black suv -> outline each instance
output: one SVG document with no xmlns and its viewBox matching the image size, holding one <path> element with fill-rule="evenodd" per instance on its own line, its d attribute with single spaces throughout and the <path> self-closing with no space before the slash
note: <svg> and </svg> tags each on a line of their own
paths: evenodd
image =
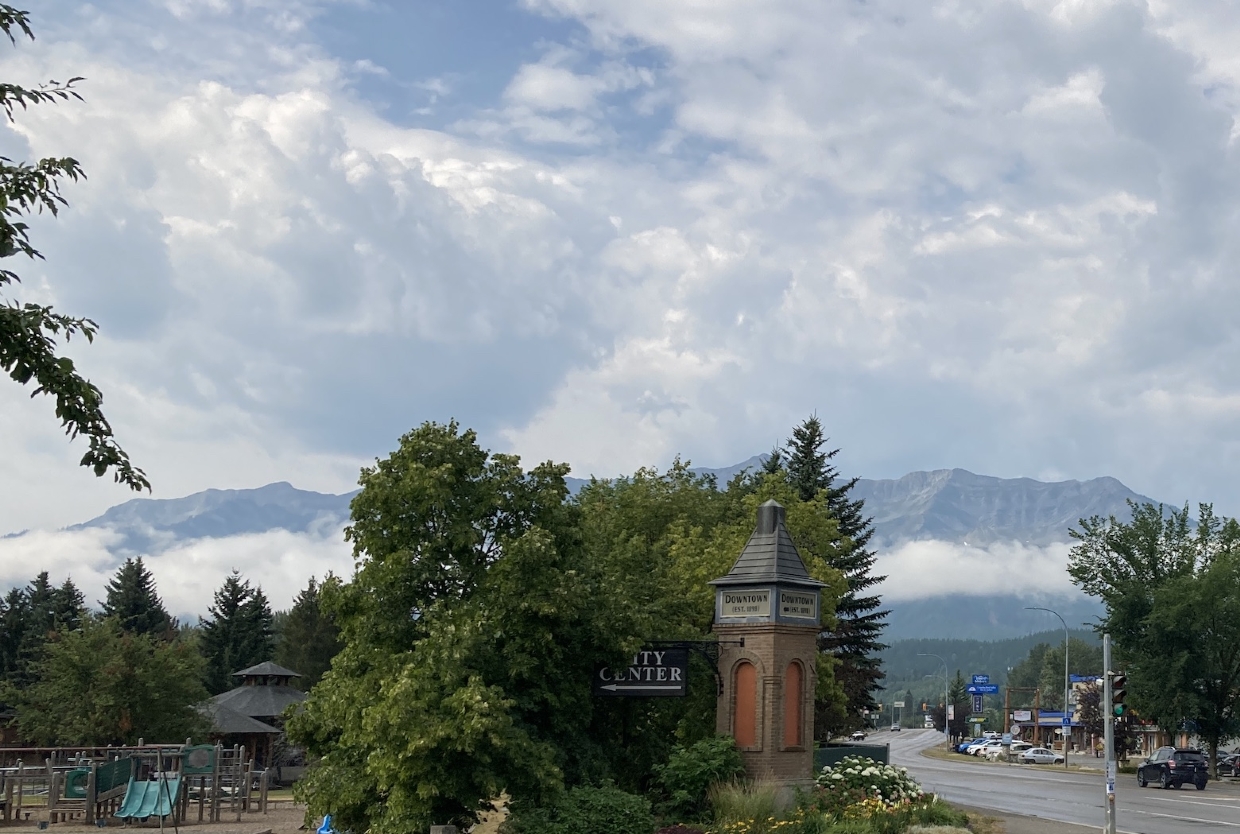
<svg viewBox="0 0 1240 834">
<path fill-rule="evenodd" d="M 1137 779 L 1139 786 L 1144 787 L 1150 782 L 1157 782 L 1161 788 L 1180 787 L 1186 783 L 1193 783 L 1198 790 L 1204 790 L 1208 780 L 1208 769 L 1206 760 L 1201 751 L 1192 748 L 1161 747 L 1150 758 L 1138 766 Z"/>
</svg>

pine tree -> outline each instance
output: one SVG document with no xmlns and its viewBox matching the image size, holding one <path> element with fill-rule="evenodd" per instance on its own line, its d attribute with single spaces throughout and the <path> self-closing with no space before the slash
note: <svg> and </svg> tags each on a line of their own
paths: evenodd
<svg viewBox="0 0 1240 834">
<path fill-rule="evenodd" d="M 107 597 L 100 604 L 105 615 L 115 617 L 124 632 L 166 637 L 171 636 L 176 624 L 169 615 L 156 591 L 152 575 L 145 567 L 142 557 L 126 559 L 106 587 Z"/>
<path fill-rule="evenodd" d="M 307 586 L 297 596 L 291 609 L 282 615 L 275 657 L 277 663 L 300 673 L 302 677 L 296 682 L 303 688 L 310 689 L 330 667 L 331 660 L 341 648 L 339 630 L 334 620 L 320 605 L 321 588 L 312 576 Z"/>
<path fill-rule="evenodd" d="M 80 629 L 85 608 L 84 598 L 70 578 L 58 588 L 51 584 L 49 575 L 45 570 L 23 589 L 11 589 L 0 604 L 0 678 L 19 687 L 29 684 L 31 666 L 39 660 L 49 636 L 61 629 L 75 630 Z"/>
<path fill-rule="evenodd" d="M 15 684 L 19 683 L 18 676 L 21 667 L 21 650 L 25 640 L 25 634 L 29 627 L 29 604 L 23 588 L 12 588 L 0 604 L 0 676 L 4 681 Z"/>
<path fill-rule="evenodd" d="M 235 569 L 214 596 L 214 604 L 209 609 L 210 619 L 200 619 L 201 635 L 200 645 L 206 663 L 205 682 L 208 690 L 214 695 L 231 688 L 234 682 L 233 673 L 273 658 L 273 617 L 267 599 L 260 588 L 254 589 Z"/>
<path fill-rule="evenodd" d="M 832 556 L 832 565 L 842 572 L 847 582 L 847 591 L 837 604 L 838 628 L 820 637 L 819 649 L 841 660 L 835 674 L 848 697 L 850 717 L 858 721 L 864 709 L 876 709 L 874 694 L 884 676 L 878 654 L 885 646 L 879 642 L 888 612 L 881 609 L 880 597 L 866 592 L 886 578 L 871 574 L 876 555 L 868 546 L 874 532 L 872 519 L 864 515 L 864 501 L 851 499 L 850 493 L 858 481 L 857 477 L 841 482 L 838 469 L 831 463 L 840 450 L 823 451 L 828 441 L 817 415 L 812 415 L 793 431 L 793 436 L 787 441 L 784 468 L 790 482 L 805 501 L 823 500 L 827 511 L 838 520 L 840 533 L 852 540 L 852 548 Z"/>
</svg>

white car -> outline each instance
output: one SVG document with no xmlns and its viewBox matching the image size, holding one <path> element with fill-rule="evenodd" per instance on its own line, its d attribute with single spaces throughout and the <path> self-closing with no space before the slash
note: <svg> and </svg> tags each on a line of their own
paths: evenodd
<svg viewBox="0 0 1240 834">
<path fill-rule="evenodd" d="M 987 741 L 978 747 L 972 755 L 983 757 L 993 754 L 1002 753 L 1003 745 L 1001 741 L 992 739 Z"/>
<path fill-rule="evenodd" d="M 1025 763 L 1042 764 L 1056 764 L 1064 762 L 1064 757 L 1056 753 L 1049 749 L 1041 747 L 1035 747 L 1022 752 L 1019 757 L 1021 761 Z"/>
<path fill-rule="evenodd" d="M 850 735 L 850 740 L 855 741 L 861 741 L 865 739 L 866 735 L 864 731 L 859 730 L 854 732 Z"/>
<path fill-rule="evenodd" d="M 983 737 L 987 739 L 1000 739 L 1002 735 L 998 732 L 994 731 L 990 731 L 983 733 Z"/>
<path fill-rule="evenodd" d="M 991 742 L 988 740 L 983 740 L 969 745 L 964 752 L 970 755 L 978 756 L 978 751 L 984 746 Z"/>
<path fill-rule="evenodd" d="M 1009 752 L 1014 755 L 1017 755 L 1033 748 L 1033 744 L 1026 742 L 1021 742 L 1015 741 L 1010 744 Z"/>
<path fill-rule="evenodd" d="M 899 723 L 893 723 L 890 727 L 890 732 L 898 732 L 902 729 Z"/>
</svg>

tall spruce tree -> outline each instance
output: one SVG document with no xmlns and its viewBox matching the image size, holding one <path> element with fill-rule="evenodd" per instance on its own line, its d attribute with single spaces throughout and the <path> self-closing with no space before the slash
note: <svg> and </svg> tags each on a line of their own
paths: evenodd
<svg viewBox="0 0 1240 834">
<path fill-rule="evenodd" d="M 49 636 L 61 629 L 75 630 L 80 628 L 85 609 L 84 598 L 70 578 L 59 587 L 53 586 L 45 570 L 24 588 L 11 589 L 0 604 L 0 677 L 19 688 L 30 682 L 30 666 L 39 660 Z"/>
<path fill-rule="evenodd" d="M 331 660 L 341 649 L 340 632 L 333 617 L 321 607 L 321 589 L 313 576 L 306 587 L 299 593 L 289 611 L 282 613 L 274 660 L 281 665 L 298 672 L 303 676 L 297 682 L 301 688 L 310 689 L 330 667 Z"/>
<path fill-rule="evenodd" d="M 859 477 L 842 480 L 832 462 L 840 450 L 825 450 L 828 440 L 819 419 L 813 414 L 795 428 L 786 444 L 782 464 L 790 483 L 804 501 L 823 501 L 826 511 L 838 520 L 840 533 L 852 540 L 852 548 L 834 553 L 830 564 L 843 573 L 848 586 L 836 609 L 838 624 L 835 630 L 820 635 L 819 648 L 840 660 L 835 675 L 848 697 L 849 717 L 855 723 L 861 720 L 862 711 L 876 709 L 874 694 L 884 676 L 878 654 L 885 646 L 879 641 L 888 611 L 881 609 L 881 599 L 869 591 L 886 577 L 872 575 L 876 554 L 868 547 L 874 533 L 872 519 L 864 514 L 864 501 L 850 497 Z M 824 731 L 843 728 L 823 727 Z"/>
<path fill-rule="evenodd" d="M 209 609 L 210 619 L 200 619 L 201 634 L 200 645 L 206 664 L 204 675 L 206 687 L 214 695 L 232 688 L 234 672 L 272 659 L 274 652 L 273 629 L 273 617 L 268 601 L 261 588 L 254 588 L 234 569 L 214 596 L 214 603 Z"/>
<path fill-rule="evenodd" d="M 100 604 L 105 615 L 115 617 L 124 632 L 172 638 L 176 624 L 166 610 L 156 590 L 152 575 L 145 567 L 142 558 L 127 558 L 106 587 L 106 598 Z"/>
</svg>

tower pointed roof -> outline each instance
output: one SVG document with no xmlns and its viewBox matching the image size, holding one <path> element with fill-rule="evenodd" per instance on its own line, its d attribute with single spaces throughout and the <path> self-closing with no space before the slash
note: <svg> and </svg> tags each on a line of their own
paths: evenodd
<svg viewBox="0 0 1240 834">
<path fill-rule="evenodd" d="M 734 565 L 726 576 L 713 580 L 709 584 L 719 586 L 762 584 L 776 582 L 816 588 L 826 585 L 810 576 L 784 524 L 785 508 L 774 500 L 768 500 L 758 508 L 756 527 Z"/>
</svg>

